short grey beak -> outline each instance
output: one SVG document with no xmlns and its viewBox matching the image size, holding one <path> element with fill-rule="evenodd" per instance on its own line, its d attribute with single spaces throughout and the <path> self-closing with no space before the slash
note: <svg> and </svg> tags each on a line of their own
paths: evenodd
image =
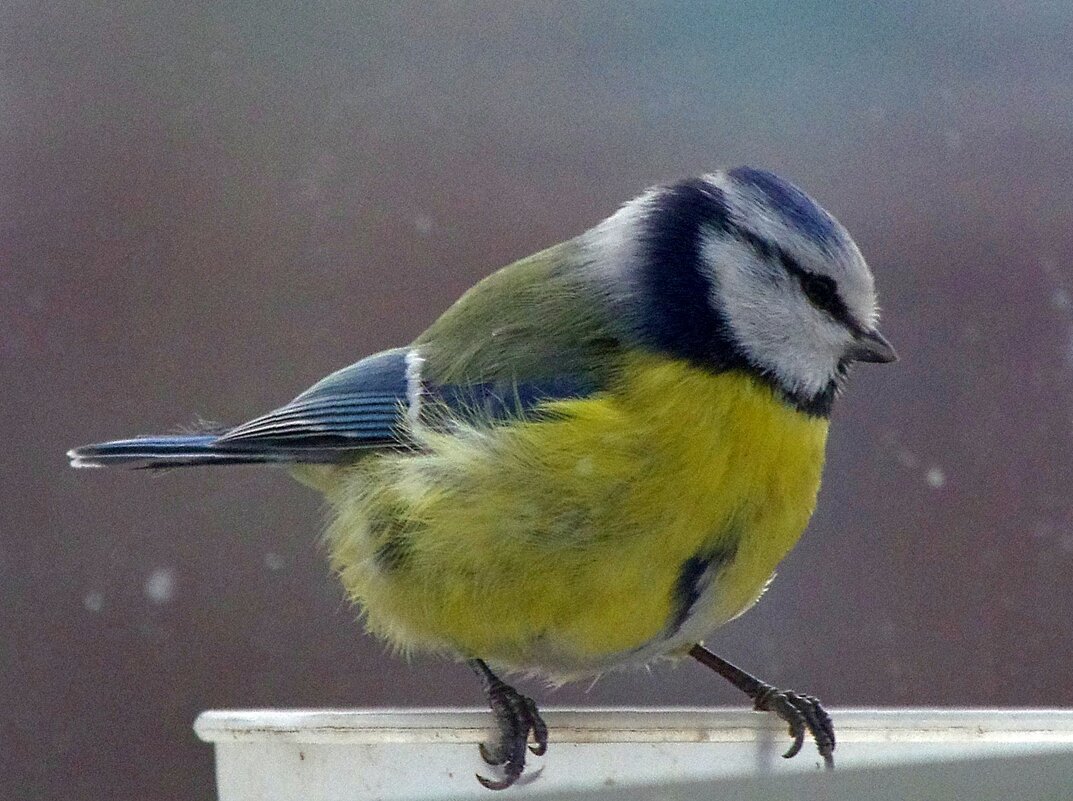
<svg viewBox="0 0 1073 801">
<path fill-rule="evenodd" d="M 855 341 L 846 354 L 846 358 L 851 361 L 858 361 L 876 363 L 890 363 L 898 360 L 898 356 L 893 347 L 882 334 L 873 329 L 861 333 L 856 336 Z"/>
</svg>

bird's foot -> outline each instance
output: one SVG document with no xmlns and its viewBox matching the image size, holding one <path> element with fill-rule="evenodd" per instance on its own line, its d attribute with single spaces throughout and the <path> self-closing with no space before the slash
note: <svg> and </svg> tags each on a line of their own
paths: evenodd
<svg viewBox="0 0 1073 801">
<path fill-rule="evenodd" d="M 788 750 L 783 754 L 783 758 L 792 758 L 801 750 L 807 732 L 812 736 L 827 768 L 833 769 L 833 752 L 836 744 L 833 724 L 830 717 L 817 698 L 785 690 L 780 690 L 769 685 L 763 685 L 764 689 L 754 698 L 754 709 L 774 713 L 788 725 L 793 742 Z"/>
<path fill-rule="evenodd" d="M 689 652 L 690 656 L 721 675 L 753 699 L 755 710 L 771 712 L 788 724 L 793 743 L 783 757 L 791 758 L 798 754 L 803 745 L 806 733 L 811 734 L 828 770 L 834 768 L 833 754 L 836 744 L 834 728 L 831 718 L 815 697 L 778 689 L 759 680 L 698 644 L 693 646 Z"/>
<path fill-rule="evenodd" d="M 474 659 L 469 664 L 482 679 L 485 691 L 495 719 L 499 735 L 498 741 L 480 744 L 480 754 L 489 765 L 502 766 L 504 779 L 494 780 L 478 774 L 477 779 L 484 787 L 494 790 L 506 789 L 516 783 L 524 770 L 527 750 L 538 756 L 543 755 L 547 749 L 548 731 L 534 701 L 505 683 L 494 674 L 482 660 Z M 528 746 L 530 732 L 533 737 L 534 745 Z"/>
</svg>

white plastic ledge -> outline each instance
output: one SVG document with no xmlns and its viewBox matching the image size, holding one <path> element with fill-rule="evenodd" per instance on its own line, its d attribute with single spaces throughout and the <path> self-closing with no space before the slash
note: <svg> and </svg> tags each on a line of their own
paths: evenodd
<svg viewBox="0 0 1073 801">
<path fill-rule="evenodd" d="M 976 801 L 992 798 L 1032 798 L 1030 787 L 1034 781 L 1043 793 L 1062 788 L 1070 794 L 1038 797 L 1073 797 L 1073 710 L 919 709 L 832 709 L 838 740 L 835 774 L 824 774 L 813 744 L 809 741 L 794 760 L 779 758 L 790 742 L 785 727 L 771 716 L 737 709 L 548 709 L 543 713 L 551 731 L 548 754 L 530 759 L 523 781 L 506 792 L 510 797 L 652 799 L 712 797 L 782 799 L 839 798 L 903 798 L 913 781 L 924 781 L 928 799 L 958 798 L 971 791 Z M 410 710 L 280 710 L 210 711 L 200 714 L 194 726 L 199 738 L 215 745 L 219 801 L 346 801 L 504 797 L 479 787 L 473 774 L 498 775 L 480 760 L 476 745 L 489 736 L 490 714 L 482 710 Z"/>
</svg>

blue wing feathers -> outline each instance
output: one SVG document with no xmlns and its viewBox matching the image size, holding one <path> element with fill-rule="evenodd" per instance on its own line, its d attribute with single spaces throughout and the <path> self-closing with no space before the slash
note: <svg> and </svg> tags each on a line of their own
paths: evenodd
<svg viewBox="0 0 1073 801">
<path fill-rule="evenodd" d="M 288 406 L 321 399 L 391 398 L 395 401 L 406 398 L 407 380 L 407 358 L 410 348 L 398 348 L 370 356 L 354 364 L 333 373 L 318 382 L 295 398 Z"/>
<path fill-rule="evenodd" d="M 371 356 L 326 377 L 283 407 L 221 433 L 142 437 L 84 446 L 68 453 L 75 466 L 119 465 L 148 468 L 212 464 L 237 464 L 267 462 L 337 463 L 347 461 L 368 450 L 411 447 L 406 435 L 410 396 L 409 349 L 398 349 Z M 593 382 L 566 375 L 528 382 L 475 383 L 468 385 L 420 385 L 420 402 L 434 410 L 437 406 L 467 421 L 486 425 L 533 414 L 543 402 L 584 396 L 598 389 Z"/>
<path fill-rule="evenodd" d="M 401 444 L 403 434 L 400 429 L 407 397 L 407 348 L 400 348 L 373 355 L 326 377 L 281 408 L 243 424 L 223 434 L 218 441 L 220 446 L 257 443 L 266 448 L 279 444 L 289 448 L 303 447 L 316 451 L 328 448 L 337 456 L 340 449 L 363 449 Z"/>
<path fill-rule="evenodd" d="M 399 421 L 399 407 L 397 402 L 389 407 L 359 407 L 349 410 L 336 408 L 328 410 L 312 409 L 297 413 L 287 413 L 271 414 L 242 425 L 222 435 L 219 439 L 220 443 L 273 439 L 281 437 L 293 437 L 305 434 L 334 434 L 341 437 L 367 436 L 371 433 L 382 432 L 385 436 L 391 434 Z"/>
</svg>

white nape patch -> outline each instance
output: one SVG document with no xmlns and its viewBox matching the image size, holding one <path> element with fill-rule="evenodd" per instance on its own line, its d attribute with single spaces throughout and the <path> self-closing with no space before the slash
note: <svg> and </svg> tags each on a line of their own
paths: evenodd
<svg viewBox="0 0 1073 801">
<path fill-rule="evenodd" d="M 422 367 L 425 361 L 417 349 L 412 349 L 405 355 L 405 363 L 406 367 L 405 376 L 406 382 L 407 418 L 411 425 L 417 426 L 420 422 L 421 408 L 421 400 L 423 392 L 421 373 Z"/>
<path fill-rule="evenodd" d="M 626 203 L 613 214 L 581 235 L 579 239 L 585 262 L 603 286 L 627 288 L 631 265 L 635 265 L 640 253 L 640 230 L 647 213 L 660 190 L 652 189 Z"/>
</svg>

